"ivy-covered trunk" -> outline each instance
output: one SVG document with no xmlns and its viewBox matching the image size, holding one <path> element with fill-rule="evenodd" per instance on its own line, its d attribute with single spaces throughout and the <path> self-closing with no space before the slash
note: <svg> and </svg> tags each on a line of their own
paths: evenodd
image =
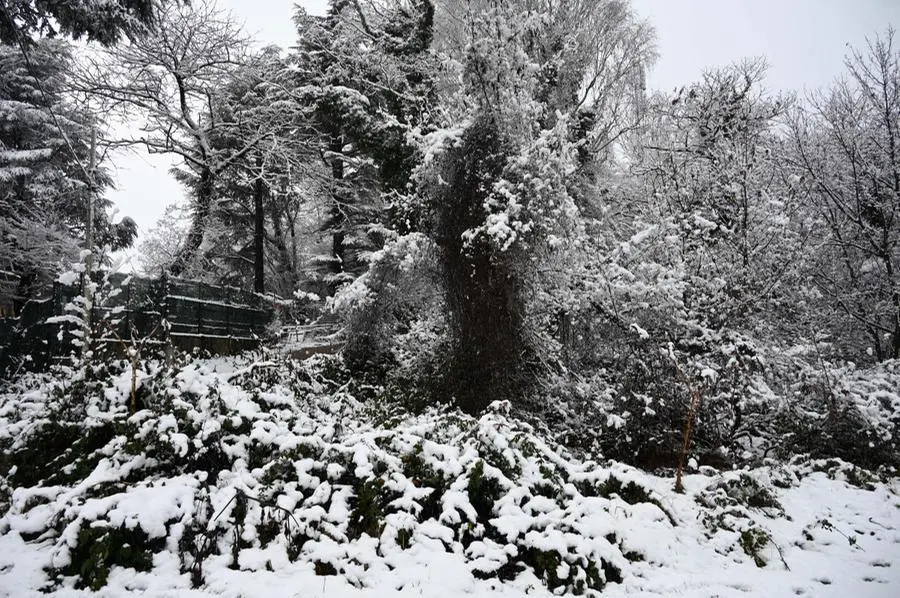
<svg viewBox="0 0 900 598">
<path fill-rule="evenodd" d="M 261 177 L 255 181 L 254 188 L 254 291 L 258 293 L 265 293 L 264 251 L 265 225 L 264 200 L 267 194 L 266 184 Z"/>
<path fill-rule="evenodd" d="M 441 249 L 446 295 L 453 335 L 453 350 L 446 391 L 456 399 L 461 408 L 472 413 L 480 411 L 494 400 L 515 399 L 524 382 L 523 370 L 527 346 L 523 334 L 524 311 L 519 292 L 519 283 L 510 253 L 500 251 L 483 238 L 467 240 L 466 232 L 483 224 L 486 215 L 484 205 L 487 194 L 504 167 L 506 155 L 494 123 L 486 120 L 471 127 L 459 147 L 448 156 L 445 178 L 448 184 L 443 186 L 437 201 L 436 241 Z"/>
</svg>

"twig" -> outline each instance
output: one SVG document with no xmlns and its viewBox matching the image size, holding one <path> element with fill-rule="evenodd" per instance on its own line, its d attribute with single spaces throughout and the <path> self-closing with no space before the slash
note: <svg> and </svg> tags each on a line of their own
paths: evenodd
<svg viewBox="0 0 900 598">
<path fill-rule="evenodd" d="M 691 398 L 688 415 L 683 434 L 682 448 L 679 454 L 676 476 L 675 491 L 679 493 L 684 493 L 683 480 L 684 461 L 689 450 L 696 415 L 699 405 L 702 400 L 702 395 L 699 390 L 691 381 L 680 366 L 673 353 L 670 349 L 669 353 L 678 376 L 689 390 Z"/>
<path fill-rule="evenodd" d="M 770 539 L 770 543 L 774 546 L 778 553 L 780 559 L 784 566 L 787 571 L 792 571 L 784 558 L 783 552 L 779 545 Z"/>
</svg>

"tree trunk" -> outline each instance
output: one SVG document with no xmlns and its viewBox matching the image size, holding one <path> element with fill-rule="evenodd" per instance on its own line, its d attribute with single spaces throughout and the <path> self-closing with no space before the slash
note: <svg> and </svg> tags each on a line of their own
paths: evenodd
<svg viewBox="0 0 900 598">
<path fill-rule="evenodd" d="M 208 168 L 201 173 L 195 193 L 195 205 L 193 219 L 184 244 L 168 269 L 171 276 L 181 276 L 196 255 L 202 243 L 205 232 L 214 194 L 214 175 Z"/>
<path fill-rule="evenodd" d="M 254 185 L 254 291 L 258 293 L 265 293 L 264 252 L 265 230 L 264 225 L 265 216 L 264 209 L 264 201 L 266 194 L 266 186 L 262 178 L 258 178 Z"/>
<path fill-rule="evenodd" d="M 487 240 L 464 241 L 464 232 L 483 224 L 485 194 L 502 169 L 505 159 L 496 129 L 490 122 L 471 127 L 460 148 L 454 151 L 445 176 L 450 183 L 441 188 L 436 198 L 439 214 L 435 236 L 441 251 L 447 300 L 454 337 L 454 350 L 445 387 L 462 409 L 470 413 L 478 413 L 494 400 L 515 400 L 523 389 L 525 378 L 524 366 L 528 349 L 523 332 L 524 317 L 522 300 L 519 294 L 519 280 L 511 254 L 497 251 Z"/>
<path fill-rule="evenodd" d="M 339 274 L 345 270 L 346 257 L 345 236 L 346 217 L 344 211 L 346 201 L 342 193 L 343 180 L 345 176 L 344 162 L 342 158 L 338 157 L 343 148 L 343 139 L 340 134 L 336 134 L 332 136 L 329 148 L 334 155 L 331 160 L 332 177 L 334 186 L 331 221 L 332 227 L 332 244 L 333 274 Z"/>
</svg>

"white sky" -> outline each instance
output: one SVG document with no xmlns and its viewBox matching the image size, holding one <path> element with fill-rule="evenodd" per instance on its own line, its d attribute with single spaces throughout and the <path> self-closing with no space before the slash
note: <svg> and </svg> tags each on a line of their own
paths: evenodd
<svg viewBox="0 0 900 598">
<path fill-rule="evenodd" d="M 890 23 L 900 27 L 900 0 L 632 0 L 632 5 L 638 14 L 648 19 L 657 28 L 659 60 L 648 76 L 648 88 L 669 91 L 698 79 L 705 69 L 728 64 L 747 57 L 765 56 L 771 66 L 766 86 L 771 90 L 809 90 L 824 87 L 841 74 L 848 45 L 859 48 L 865 44 L 865 38 L 884 31 Z M 157 156 L 126 156 L 118 159 L 117 189 L 109 195 L 119 207 L 119 216 L 131 216 L 138 224 L 141 234 L 152 228 L 166 206 L 181 199 L 184 193 L 168 172 L 170 160 Z M 228 10 L 245 23 L 247 32 L 261 43 L 288 47 L 294 43 L 295 35 L 292 19 L 295 4 L 303 5 L 312 14 L 324 14 L 326 0 L 218 0 L 219 7 Z"/>
</svg>

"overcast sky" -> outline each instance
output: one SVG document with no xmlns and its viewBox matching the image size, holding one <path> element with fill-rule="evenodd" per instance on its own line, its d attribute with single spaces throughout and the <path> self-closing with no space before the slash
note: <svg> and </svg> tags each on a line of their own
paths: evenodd
<svg viewBox="0 0 900 598">
<path fill-rule="evenodd" d="M 638 14 L 649 20 L 656 29 L 659 60 L 648 76 L 648 88 L 668 91 L 698 79 L 706 68 L 726 65 L 746 57 L 765 56 L 770 65 L 766 86 L 771 90 L 810 90 L 826 86 L 842 73 L 847 46 L 863 47 L 866 37 L 884 31 L 890 23 L 900 27 L 900 0 L 632 0 L 632 5 Z M 118 159 L 117 189 L 110 196 L 118 206 L 120 216 L 128 215 L 137 221 L 142 234 L 152 227 L 167 205 L 181 199 L 183 192 L 168 173 L 169 161 L 160 157 L 130 156 Z M 247 32 L 263 43 L 289 47 L 296 41 L 292 19 L 295 4 L 300 4 L 313 14 L 323 14 L 327 0 L 218 0 L 218 4 L 245 22 Z"/>
</svg>

